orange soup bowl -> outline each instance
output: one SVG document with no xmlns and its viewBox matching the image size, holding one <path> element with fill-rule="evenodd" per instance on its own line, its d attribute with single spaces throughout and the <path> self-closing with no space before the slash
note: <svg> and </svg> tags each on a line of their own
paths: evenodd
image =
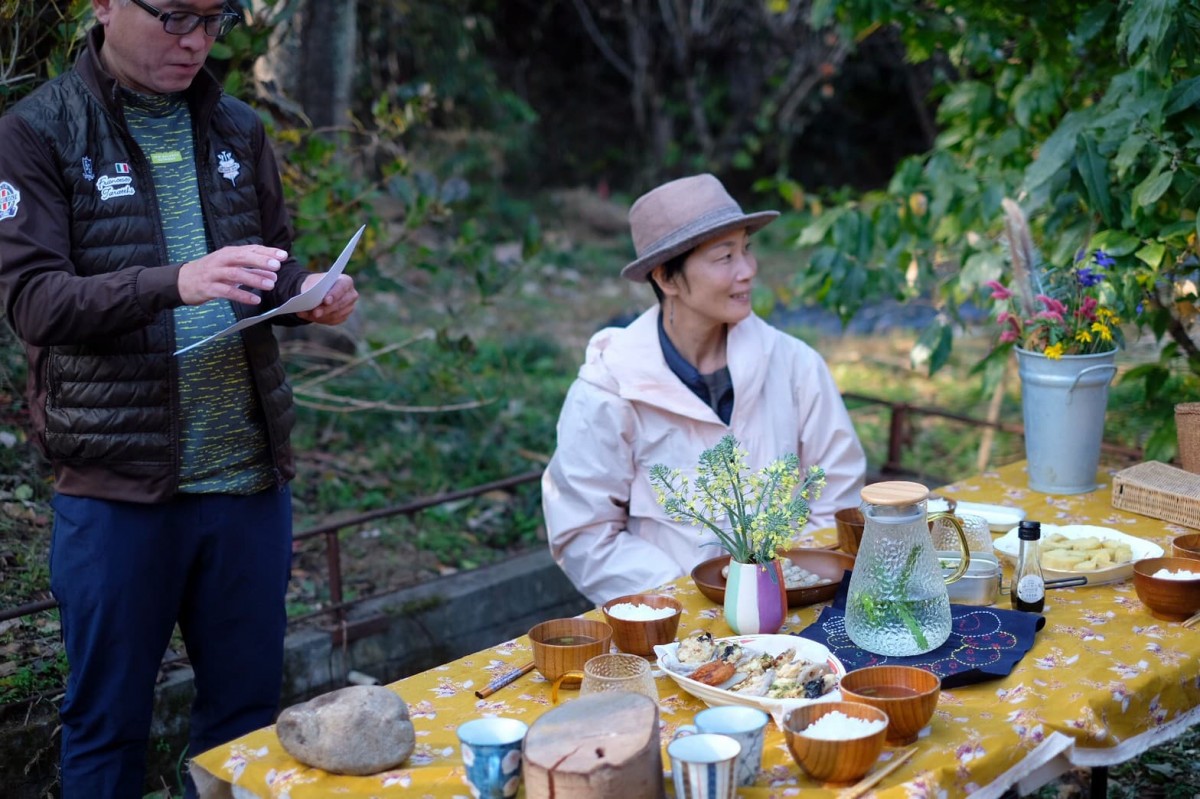
<svg viewBox="0 0 1200 799">
<path fill-rule="evenodd" d="M 1200 559 L 1200 534 L 1187 534 L 1175 537 L 1172 542 L 1172 553 L 1174 557 Z"/>
<path fill-rule="evenodd" d="M 546 680 L 553 681 L 569 671 L 582 671 L 587 661 L 593 657 L 609 651 L 613 630 L 605 623 L 584 618 L 565 618 L 545 621 L 531 628 L 528 634 L 533 650 L 535 668 Z"/>
<path fill-rule="evenodd" d="M 918 734 L 931 720 L 940 695 L 941 681 L 939 676 L 925 669 L 900 665 L 882 665 L 862 668 L 848 673 L 840 680 L 840 689 L 844 699 L 873 706 L 887 713 L 889 720 L 885 743 L 894 746 L 912 744 L 917 738 Z"/>
<path fill-rule="evenodd" d="M 835 512 L 835 523 L 838 540 L 838 549 L 850 555 L 857 555 L 865 525 L 865 519 L 861 510 L 857 507 L 840 509 Z"/>
<path fill-rule="evenodd" d="M 1200 610 L 1200 577 L 1185 579 L 1172 579 L 1153 576 L 1162 569 L 1175 573 L 1185 571 L 1200 575 L 1200 562 L 1190 558 L 1177 558 L 1161 557 L 1144 559 L 1135 562 L 1133 566 L 1133 578 L 1136 594 L 1154 618 L 1169 621 L 1184 621 Z"/>
<path fill-rule="evenodd" d="M 674 598 L 663 594 L 642 593 L 618 597 L 604 604 L 602 610 L 607 624 L 613 629 L 613 642 L 621 652 L 648 657 L 654 657 L 654 646 L 672 643 L 675 639 L 682 612 L 682 604 Z M 619 605 L 627 605 L 648 607 L 656 610 L 669 609 L 674 611 L 671 615 L 656 619 L 634 619 L 613 615 L 612 609 Z"/>
<path fill-rule="evenodd" d="M 888 720 L 887 713 L 870 705 L 845 701 L 828 701 L 803 705 L 790 710 L 784 720 L 784 730 L 788 748 L 794 760 L 807 775 L 815 780 L 832 783 L 848 783 L 856 781 L 865 775 L 876 761 L 884 746 Z M 849 718 L 872 722 L 882 722 L 875 731 L 853 737 L 834 739 L 814 737 L 806 733 L 822 717 L 837 710 Z"/>
</svg>

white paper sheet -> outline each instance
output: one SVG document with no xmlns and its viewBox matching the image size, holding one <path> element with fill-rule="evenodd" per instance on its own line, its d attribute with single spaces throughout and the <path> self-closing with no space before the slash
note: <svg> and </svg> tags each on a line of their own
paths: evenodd
<svg viewBox="0 0 1200 799">
<path fill-rule="evenodd" d="M 347 264 L 365 229 L 364 224 L 353 236 L 328 272 L 315 284 L 307 290 L 293 297 L 277 308 L 259 315 L 243 319 L 221 331 L 174 352 L 176 356 L 215 340 L 282 314 L 302 312 L 314 309 L 319 305 Z"/>
</svg>

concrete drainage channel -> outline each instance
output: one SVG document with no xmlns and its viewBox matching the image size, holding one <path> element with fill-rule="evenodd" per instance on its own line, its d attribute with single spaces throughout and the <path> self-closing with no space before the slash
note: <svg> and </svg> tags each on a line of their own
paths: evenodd
<svg viewBox="0 0 1200 799">
<path fill-rule="evenodd" d="M 576 615 L 591 608 L 543 549 L 513 557 L 500 563 L 430 581 L 364 602 L 351 611 L 347 627 L 357 631 L 342 643 L 327 630 L 298 630 L 286 639 L 283 707 L 346 685 L 351 671 L 387 683 L 522 635 L 536 623 L 551 618 Z M 10 706 L 0 717 L 0 784 L 7 799 L 41 799 L 56 796 L 57 726 L 56 703 L 45 702 L 32 706 Z M 179 669 L 158 686 L 150 748 L 147 793 L 176 785 L 177 760 L 187 741 L 187 722 L 193 691 L 190 669 Z"/>
</svg>

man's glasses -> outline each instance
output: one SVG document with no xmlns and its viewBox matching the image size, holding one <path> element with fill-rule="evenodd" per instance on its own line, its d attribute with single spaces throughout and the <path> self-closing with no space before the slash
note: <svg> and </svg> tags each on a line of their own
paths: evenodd
<svg viewBox="0 0 1200 799">
<path fill-rule="evenodd" d="M 239 21 L 238 15 L 228 11 L 212 15 L 200 15 L 189 12 L 163 12 L 141 0 L 132 0 L 135 4 L 162 21 L 164 31 L 169 34 L 181 36 L 190 33 L 203 23 L 205 33 L 210 37 L 216 38 L 226 35 Z"/>
</svg>

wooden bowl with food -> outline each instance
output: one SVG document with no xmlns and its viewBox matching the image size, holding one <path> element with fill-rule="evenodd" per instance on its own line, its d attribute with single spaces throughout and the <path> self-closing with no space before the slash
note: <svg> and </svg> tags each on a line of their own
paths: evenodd
<svg viewBox="0 0 1200 799">
<path fill-rule="evenodd" d="M 640 593 L 618 597 L 604 604 L 602 609 L 606 622 L 613 630 L 613 642 L 620 651 L 645 657 L 654 655 L 654 646 L 674 642 L 682 612 L 682 604 L 672 597 L 661 594 Z"/>
<path fill-rule="evenodd" d="M 848 783 L 862 778 L 877 760 L 884 746 L 889 718 L 887 713 L 875 707 L 855 702 L 817 702 L 792 709 L 784 719 L 784 730 L 788 748 L 795 762 L 812 779 L 830 783 Z"/>
<path fill-rule="evenodd" d="M 827 549 L 794 548 L 781 554 L 789 562 L 784 564 L 786 589 L 789 608 L 801 607 L 833 599 L 845 571 L 853 568 L 855 557 L 845 553 Z M 700 563 L 691 572 L 692 580 L 703 595 L 715 603 L 723 605 L 726 582 L 724 571 L 731 560 L 727 554 Z"/>
<path fill-rule="evenodd" d="M 914 742 L 920 732 L 932 719 L 940 695 L 941 681 L 939 676 L 923 668 L 900 665 L 880 665 L 862 668 L 848 673 L 840 682 L 840 688 L 844 699 L 874 706 L 887 713 L 889 717 L 886 740 L 889 745 L 906 745 Z"/>
<path fill-rule="evenodd" d="M 1134 586 L 1138 597 L 1155 618 L 1168 621 L 1183 621 L 1200 611 L 1200 562 L 1190 558 L 1161 557 L 1138 561 L 1133 567 Z"/>
</svg>

